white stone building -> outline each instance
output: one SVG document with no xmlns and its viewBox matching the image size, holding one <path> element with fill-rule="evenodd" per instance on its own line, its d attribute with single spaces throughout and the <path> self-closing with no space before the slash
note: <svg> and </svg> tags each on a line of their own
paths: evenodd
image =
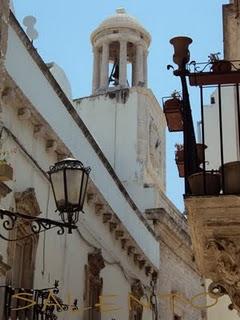
<svg viewBox="0 0 240 320">
<path fill-rule="evenodd" d="M 71 87 L 62 70 L 55 63 L 45 64 L 9 8 L 8 0 L 3 0 L 0 7 L 0 36 L 1 152 L 9 152 L 8 162 L 13 169 L 13 180 L 0 183 L 1 209 L 24 213 L 31 216 L 44 217 L 59 221 L 47 173 L 49 166 L 69 155 L 80 160 L 92 169 L 84 208 L 85 214 L 81 214 L 76 230 L 71 234 L 58 235 L 55 229 L 29 237 L 30 226 L 20 221 L 9 233 L 3 226 L 4 221 L 0 215 L 0 234 L 15 241 L 0 240 L 0 291 L 0 301 L 3 318 L 8 310 L 5 298 L 6 286 L 10 285 L 15 288 L 38 289 L 52 287 L 55 280 L 59 281 L 59 295 L 64 303 L 72 305 L 77 298 L 79 310 L 70 316 L 77 319 L 149 319 L 153 316 L 162 320 L 176 319 L 197 320 L 204 319 L 204 313 L 188 304 L 175 302 L 177 293 L 190 298 L 203 290 L 200 277 L 196 271 L 192 257 L 191 245 L 185 219 L 165 196 L 165 124 L 161 108 L 153 94 L 147 87 L 147 50 L 150 43 L 150 36 L 141 25 L 119 9 L 116 15 L 104 21 L 92 35 L 94 52 L 93 95 L 72 101 Z M 148 307 L 151 294 L 151 280 L 158 273 L 156 292 L 158 296 L 158 314 Z M 114 86 L 109 85 L 109 63 L 115 64 L 113 76 Z M 132 86 L 128 83 L 127 62 L 132 63 Z M 13 313 L 11 318 L 32 317 L 30 313 Z M 59 318 L 69 319 L 69 311 L 56 313 Z M 99 296 L 103 298 L 101 306 L 95 306 L 99 301 Z M 129 292 L 144 305 L 129 297 Z M 169 299 L 163 299 L 161 294 L 170 294 Z"/>
</svg>

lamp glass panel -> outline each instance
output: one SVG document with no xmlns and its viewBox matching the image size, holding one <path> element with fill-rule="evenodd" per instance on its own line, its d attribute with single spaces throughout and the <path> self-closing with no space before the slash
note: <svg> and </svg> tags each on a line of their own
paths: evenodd
<svg viewBox="0 0 240 320">
<path fill-rule="evenodd" d="M 83 207 L 84 199 L 86 191 L 88 179 L 88 173 L 87 175 L 84 171 L 83 176 L 83 182 L 82 186 L 81 195 L 80 194 L 81 198 L 80 200 L 81 208 Z"/>
<path fill-rule="evenodd" d="M 61 208 L 65 207 L 65 199 L 64 184 L 64 180 L 63 171 L 61 170 L 51 174 L 51 179 L 56 199 L 56 205 L 58 209 Z"/>
<path fill-rule="evenodd" d="M 83 174 L 82 170 L 71 169 L 67 169 L 66 172 L 67 187 L 68 201 L 68 205 L 73 206 L 78 206 L 79 203 L 80 191 L 82 180 L 82 174 Z"/>
</svg>

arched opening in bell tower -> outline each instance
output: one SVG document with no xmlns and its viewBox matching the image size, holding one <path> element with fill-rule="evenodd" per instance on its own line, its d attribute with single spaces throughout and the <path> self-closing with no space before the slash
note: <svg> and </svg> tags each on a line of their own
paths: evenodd
<svg viewBox="0 0 240 320">
<path fill-rule="evenodd" d="M 119 87 L 120 83 L 120 72 L 123 72 L 120 68 L 121 61 L 120 56 L 120 43 L 119 41 L 115 41 L 110 43 L 109 48 L 109 75 L 108 82 L 109 88 Z M 122 66 L 122 67 L 127 69 L 126 72 L 126 78 L 123 84 L 127 87 L 135 86 L 136 84 L 136 80 L 135 82 L 136 76 L 136 46 L 131 42 L 127 42 L 127 53 L 126 66 Z"/>
</svg>

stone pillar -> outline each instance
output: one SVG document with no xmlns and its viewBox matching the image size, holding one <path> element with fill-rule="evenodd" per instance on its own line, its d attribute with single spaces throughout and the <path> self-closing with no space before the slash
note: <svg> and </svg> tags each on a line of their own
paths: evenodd
<svg viewBox="0 0 240 320">
<path fill-rule="evenodd" d="M 96 91 L 99 87 L 100 65 L 100 55 L 99 48 L 94 48 L 93 51 L 94 55 L 93 60 L 93 76 L 92 89 L 92 93 L 95 93 Z"/>
<path fill-rule="evenodd" d="M 148 85 L 148 66 L 147 62 L 148 52 L 149 51 L 145 50 L 143 56 L 143 73 L 144 87 L 147 87 Z"/>
<path fill-rule="evenodd" d="M 143 78 L 143 46 L 141 44 L 137 44 L 136 51 L 136 73 L 135 71 L 136 79 L 136 86 L 140 85 L 139 84 L 139 82 L 143 82 L 144 81 Z"/>
<path fill-rule="evenodd" d="M 121 87 L 126 87 L 127 85 L 127 41 L 123 40 L 121 40 L 120 43 L 120 54 L 119 75 L 119 83 Z"/>
<path fill-rule="evenodd" d="M 132 64 L 132 85 L 133 87 L 136 86 L 136 61 L 133 61 Z"/>
<path fill-rule="evenodd" d="M 109 62 L 109 44 L 108 42 L 104 42 L 102 48 L 102 54 L 101 69 L 100 84 L 100 88 L 103 89 L 107 89 L 108 85 L 108 80 Z"/>
<path fill-rule="evenodd" d="M 230 4 L 223 5 L 223 31 L 224 53 L 224 59 L 229 60 L 239 60 L 240 58 L 240 39 L 239 41 L 240 33 L 239 27 L 240 19 L 239 9 L 240 7 L 240 2 L 239 0 L 235 0 L 230 2 Z M 238 68 L 237 64 L 236 67 Z"/>
</svg>

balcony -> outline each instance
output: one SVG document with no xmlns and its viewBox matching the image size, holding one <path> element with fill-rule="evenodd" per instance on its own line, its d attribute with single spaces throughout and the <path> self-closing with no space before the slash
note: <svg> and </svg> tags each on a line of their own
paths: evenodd
<svg viewBox="0 0 240 320">
<path fill-rule="evenodd" d="M 184 149 L 186 141 L 188 148 L 187 153 L 184 152 L 184 164 L 186 192 L 184 198 L 196 262 L 201 273 L 207 278 L 213 280 L 208 289 L 211 297 L 219 297 L 225 294 L 229 295 L 232 303 L 228 308 L 240 311 L 240 191 L 240 163 L 239 158 L 240 142 L 239 138 L 240 118 L 239 88 L 240 78 L 240 72 L 236 67 L 240 62 L 230 62 L 223 60 L 222 70 L 219 60 L 218 69 L 214 70 L 214 63 L 198 64 L 194 62 L 189 65 L 187 77 L 191 86 L 199 87 L 200 110 L 201 118 L 198 128 L 199 142 L 207 148 L 202 148 L 202 164 L 196 159 L 199 157 L 189 157 L 192 153 L 191 147 L 196 149 L 195 132 L 190 135 L 184 131 Z M 206 104 L 210 97 L 210 103 Z"/>
<path fill-rule="evenodd" d="M 180 176 L 184 178 L 185 184 L 185 192 L 184 199 L 196 262 L 200 272 L 206 278 L 212 281 L 208 289 L 210 295 L 216 299 L 227 293 L 231 300 L 230 309 L 235 309 L 240 313 L 240 194 L 240 98 L 239 94 L 240 72 L 240 61 L 234 61 L 220 60 L 217 54 L 211 54 L 207 63 L 190 62 L 190 53 L 188 49 L 193 39 L 186 37 L 175 37 L 169 41 L 174 47 L 173 61 L 179 66 L 173 73 L 180 78 L 182 86 L 182 93 L 178 97 L 178 109 L 175 98 L 174 104 L 165 106 L 164 110 L 168 126 L 176 123 L 173 118 L 182 119 L 183 145 L 177 145 L 175 157 Z M 196 139 L 188 88 L 188 80 L 190 85 L 195 87 L 199 94 L 200 107 L 198 111 L 201 119 L 198 123 L 198 144 Z M 168 69 L 174 68 L 169 64 Z M 180 131 L 171 129 L 168 131 Z"/>
</svg>

